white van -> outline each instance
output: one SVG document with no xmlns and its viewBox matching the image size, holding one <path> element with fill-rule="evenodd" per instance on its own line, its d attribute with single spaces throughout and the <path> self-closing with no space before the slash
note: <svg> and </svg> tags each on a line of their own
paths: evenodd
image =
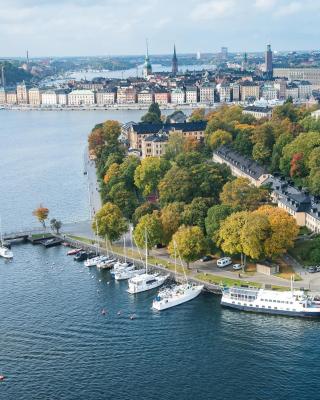
<svg viewBox="0 0 320 400">
<path fill-rule="evenodd" d="M 229 257 L 223 257 L 225 258 L 218 259 L 217 262 L 217 266 L 218 268 L 222 268 L 228 266 L 232 264 L 232 259 Z"/>
</svg>

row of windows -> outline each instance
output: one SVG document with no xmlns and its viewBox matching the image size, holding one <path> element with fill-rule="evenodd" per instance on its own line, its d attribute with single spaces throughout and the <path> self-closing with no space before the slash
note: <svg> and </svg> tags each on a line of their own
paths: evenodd
<svg viewBox="0 0 320 400">
<path fill-rule="evenodd" d="M 266 308 L 271 309 L 278 310 L 278 307 L 272 307 L 270 306 L 266 307 L 265 305 L 261 305 L 261 308 Z M 238 302 L 237 304 L 240 305 L 248 306 L 250 307 L 254 307 L 253 304 L 248 304 L 248 305 L 245 303 L 241 304 L 243 303 Z M 286 311 L 296 311 L 296 309 L 294 309 L 286 308 Z M 232 304 L 236 304 L 234 301 L 233 300 Z M 259 305 L 256 307 L 260 307 Z"/>
</svg>

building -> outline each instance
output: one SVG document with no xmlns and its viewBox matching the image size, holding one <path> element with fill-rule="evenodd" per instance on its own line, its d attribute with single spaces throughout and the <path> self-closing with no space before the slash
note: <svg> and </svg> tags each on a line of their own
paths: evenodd
<svg viewBox="0 0 320 400">
<path fill-rule="evenodd" d="M 213 104 L 214 103 L 214 99 L 215 87 L 214 85 L 208 82 L 205 82 L 199 87 L 200 103 L 211 104 Z"/>
<path fill-rule="evenodd" d="M 141 156 L 142 158 L 153 157 L 161 157 L 165 152 L 169 137 L 167 133 L 161 130 L 159 132 L 154 134 L 150 135 L 142 140 Z"/>
<path fill-rule="evenodd" d="M 20 104 L 28 104 L 28 92 L 26 87 L 25 82 L 21 82 L 23 83 L 17 85 L 16 89 L 17 97 L 17 103 Z"/>
<path fill-rule="evenodd" d="M 226 83 L 222 83 L 219 88 L 218 90 L 220 98 L 220 102 L 223 103 L 227 103 L 231 102 L 231 90 L 230 85 Z"/>
<path fill-rule="evenodd" d="M 240 85 L 238 83 L 234 83 L 231 85 L 232 95 L 232 100 L 235 102 L 239 102 L 241 98 L 240 95 Z"/>
<path fill-rule="evenodd" d="M 226 47 L 221 47 L 220 57 L 222 61 L 227 61 L 228 57 L 228 48 Z"/>
<path fill-rule="evenodd" d="M 198 102 L 198 91 L 196 86 L 187 86 L 186 89 L 185 93 L 186 97 L 186 103 L 189 104 L 193 104 Z"/>
<path fill-rule="evenodd" d="M 243 81 L 240 86 L 241 100 L 244 101 L 256 100 L 260 98 L 260 86 L 257 84 L 253 82 L 249 81 Z"/>
<path fill-rule="evenodd" d="M 272 116 L 272 109 L 268 107 L 248 106 L 243 109 L 243 114 L 246 114 L 254 116 L 257 119 L 265 118 L 270 119 Z"/>
<path fill-rule="evenodd" d="M 278 99 L 279 95 L 279 93 L 277 89 L 275 88 L 273 84 L 265 84 L 262 89 L 262 98 L 268 101 Z"/>
<path fill-rule="evenodd" d="M 0 105 L 2 105 L 6 104 L 6 92 L 4 88 L 2 87 L 0 87 Z"/>
<path fill-rule="evenodd" d="M 306 100 L 312 97 L 312 86 L 310 82 L 306 81 L 299 81 L 301 82 L 297 82 L 298 89 L 298 93 L 299 99 Z"/>
<path fill-rule="evenodd" d="M 308 81 L 313 85 L 320 87 L 320 68 L 274 68 L 273 73 L 274 77 L 282 78 L 286 78 L 290 80 L 291 81 Z"/>
<path fill-rule="evenodd" d="M 163 123 L 153 124 L 141 123 L 133 124 L 130 128 L 128 132 L 128 136 L 129 146 L 132 149 L 142 150 L 142 141 L 146 138 L 151 135 L 156 134 L 161 131 L 166 133 L 170 136 L 173 132 L 179 133 L 185 137 L 195 137 L 197 140 L 202 141 L 204 137 L 204 133 L 207 125 L 207 121 L 196 121 L 198 122 L 174 123 Z"/>
<path fill-rule="evenodd" d="M 176 88 L 171 91 L 171 103 L 176 104 L 184 104 L 185 102 L 185 93 L 183 89 L 181 88 Z"/>
<path fill-rule="evenodd" d="M 115 103 L 116 96 L 114 91 L 108 90 L 101 90 L 96 93 L 96 101 L 99 106 L 105 106 L 110 105 Z"/>
<path fill-rule="evenodd" d="M 174 51 L 172 61 L 172 74 L 175 76 L 178 72 L 178 61 L 176 53 L 176 47 L 174 44 Z"/>
<path fill-rule="evenodd" d="M 63 90 L 57 90 L 56 93 L 57 97 L 57 101 L 59 105 L 64 106 L 68 105 L 68 92 L 62 89 Z"/>
<path fill-rule="evenodd" d="M 278 98 L 281 100 L 285 100 L 286 96 L 286 89 L 287 81 L 284 79 L 279 79 L 274 82 L 274 87 L 278 92 Z"/>
<path fill-rule="evenodd" d="M 68 94 L 68 105 L 71 106 L 82 106 L 84 105 L 89 106 L 95 104 L 95 96 L 93 91 L 89 90 L 74 90 Z"/>
<path fill-rule="evenodd" d="M 184 112 L 180 110 L 178 110 L 174 112 L 174 113 L 167 117 L 167 122 L 172 123 L 185 123 L 187 119 L 186 113 L 185 115 Z"/>
<path fill-rule="evenodd" d="M 29 104 L 33 106 L 40 106 L 41 102 L 41 94 L 39 88 L 30 88 L 28 92 Z"/>
<path fill-rule="evenodd" d="M 17 104 L 17 95 L 16 91 L 7 91 L 6 94 L 6 103 L 9 104 L 13 105 Z"/>
<path fill-rule="evenodd" d="M 287 99 L 291 98 L 294 99 L 298 99 L 299 97 L 299 90 L 297 85 L 293 83 L 288 83 L 286 87 L 286 94 L 285 98 Z"/>
<path fill-rule="evenodd" d="M 151 91 L 147 89 L 144 89 L 139 92 L 138 92 L 137 96 L 137 100 L 139 104 L 147 104 L 149 105 L 154 102 L 154 93 Z"/>
<path fill-rule="evenodd" d="M 266 76 L 269 80 L 270 79 L 273 77 L 273 54 L 271 48 L 271 44 L 267 45 L 267 50 L 265 54 L 265 68 Z"/>
<path fill-rule="evenodd" d="M 270 176 L 271 176 L 264 168 L 254 161 L 243 156 L 237 152 L 233 151 L 232 149 L 227 146 L 222 146 L 213 152 L 213 161 L 217 163 L 224 164 L 228 165 L 231 170 L 232 175 L 239 177 L 243 177 L 248 179 L 253 185 L 258 187 L 265 183 Z"/>
<path fill-rule="evenodd" d="M 311 201 L 311 205 L 309 209 L 306 213 L 306 227 L 312 231 L 313 232 L 320 234 L 320 203 L 318 199 L 317 199 L 313 196 L 310 197 Z"/>
<path fill-rule="evenodd" d="M 146 46 L 146 52 L 145 61 L 143 69 L 143 74 L 144 78 L 146 78 L 150 75 L 152 74 L 152 66 L 149 58 L 148 43 L 147 41 Z"/>
<path fill-rule="evenodd" d="M 136 99 L 137 95 L 136 96 L 136 91 L 135 87 L 131 86 L 119 86 L 117 90 L 117 103 L 120 104 L 129 104 L 136 103 Z"/>
<path fill-rule="evenodd" d="M 154 94 L 154 101 L 160 105 L 167 105 L 170 101 L 170 94 L 168 91 L 162 90 L 164 91 L 156 91 Z"/>
<path fill-rule="evenodd" d="M 55 91 L 53 90 L 48 90 L 41 93 L 41 102 L 43 106 L 56 106 L 57 104 L 57 95 Z"/>
</svg>

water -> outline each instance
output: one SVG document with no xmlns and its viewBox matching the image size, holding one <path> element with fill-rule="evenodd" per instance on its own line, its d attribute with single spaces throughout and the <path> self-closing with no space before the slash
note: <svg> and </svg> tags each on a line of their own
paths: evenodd
<svg viewBox="0 0 320 400">
<path fill-rule="evenodd" d="M 102 399 L 129 400 L 152 399 L 177 400 L 233 399 L 246 400 L 293 399 L 306 400 L 319 398 L 319 321 L 249 314 L 220 308 L 218 297 L 203 294 L 191 302 L 160 313 L 150 309 L 155 292 L 132 296 L 126 293 L 126 282 L 115 283 L 107 271 L 90 270 L 66 256 L 64 247 L 48 249 L 29 245 L 18 245 L 13 248 L 15 259 L 9 263 L 0 258 L 0 372 L 8 378 L 0 384 L 0 400 L 98 400 Z M 0 112 L 1 171 L 0 208 L 3 220 L 10 228 L 35 222 L 30 211 L 41 201 L 50 208 L 53 216 L 75 219 L 87 216 L 86 182 L 82 172 L 82 156 L 88 130 L 96 123 L 108 118 L 127 120 L 138 119 L 140 112 L 25 112 Z M 109 310 L 106 316 L 101 315 L 102 308 Z M 128 319 L 133 312 L 138 317 L 134 320 Z"/>
</svg>

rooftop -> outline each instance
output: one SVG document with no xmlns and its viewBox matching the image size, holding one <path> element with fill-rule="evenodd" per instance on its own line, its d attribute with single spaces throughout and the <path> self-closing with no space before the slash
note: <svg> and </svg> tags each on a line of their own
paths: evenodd
<svg viewBox="0 0 320 400">
<path fill-rule="evenodd" d="M 138 134 L 150 134 L 157 133 L 161 130 L 167 131 L 174 130 L 182 130 L 183 132 L 202 131 L 206 130 L 207 121 L 195 121 L 197 122 L 174 123 L 157 123 L 153 124 L 149 123 L 138 123 L 132 125 L 132 129 Z"/>
</svg>

